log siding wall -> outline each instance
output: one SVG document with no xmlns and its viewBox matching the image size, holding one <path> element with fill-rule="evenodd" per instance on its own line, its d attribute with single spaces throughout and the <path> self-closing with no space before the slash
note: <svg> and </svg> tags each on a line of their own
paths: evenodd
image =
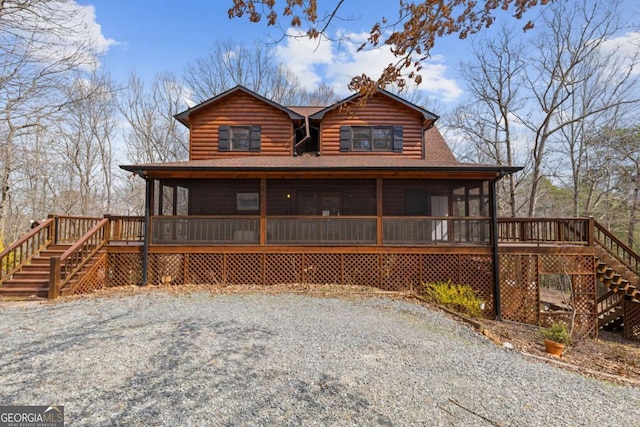
<svg viewBox="0 0 640 427">
<path fill-rule="evenodd" d="M 418 113 L 403 105 L 383 96 L 374 96 L 368 100 L 364 107 L 351 106 L 350 113 L 336 109 L 327 113 L 322 120 L 320 127 L 320 150 L 322 155 L 375 155 L 404 156 L 414 158 L 422 158 L 422 147 L 424 130 L 423 125 L 423 117 Z M 340 126 L 403 126 L 403 153 L 373 151 L 369 152 L 358 151 L 340 152 Z"/>
<path fill-rule="evenodd" d="M 292 155 L 294 123 L 286 113 L 243 92 L 238 92 L 217 102 L 200 111 L 194 112 L 190 117 L 190 160 L 204 160 L 230 156 L 275 155 Z M 259 152 L 240 152 L 236 151 L 220 152 L 218 144 L 218 129 L 220 125 L 239 126 L 261 126 L 261 143 Z"/>
</svg>

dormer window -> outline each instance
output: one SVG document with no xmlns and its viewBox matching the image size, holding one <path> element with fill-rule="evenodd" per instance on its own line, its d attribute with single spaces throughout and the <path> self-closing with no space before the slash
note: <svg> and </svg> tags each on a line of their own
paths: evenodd
<svg viewBox="0 0 640 427">
<path fill-rule="evenodd" d="M 402 152 L 403 148 L 403 130 L 402 126 L 342 126 L 340 132 L 340 151 L 373 151 Z"/>
<path fill-rule="evenodd" d="M 219 126 L 219 151 L 260 152 L 261 126 Z"/>
</svg>

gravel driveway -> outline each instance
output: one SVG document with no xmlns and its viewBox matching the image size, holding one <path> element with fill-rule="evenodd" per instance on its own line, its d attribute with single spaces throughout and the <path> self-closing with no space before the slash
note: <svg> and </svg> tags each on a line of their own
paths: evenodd
<svg viewBox="0 0 640 427">
<path fill-rule="evenodd" d="M 175 296 L 154 292 L 123 297 L 80 299 L 52 304 L 31 303 L 23 306 L 0 306 L 0 404 L 64 405 L 67 425 L 156 425 L 161 426 L 256 425 L 499 425 L 530 426 L 534 425 L 611 426 L 638 425 L 640 418 L 640 389 L 613 385 L 570 373 L 501 348 L 440 313 L 409 302 L 377 298 L 325 298 L 288 294 L 221 294 L 197 293 Z"/>
</svg>

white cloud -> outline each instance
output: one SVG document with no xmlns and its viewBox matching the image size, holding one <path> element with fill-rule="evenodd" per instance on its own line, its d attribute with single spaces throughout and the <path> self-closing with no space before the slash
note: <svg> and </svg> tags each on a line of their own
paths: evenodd
<svg viewBox="0 0 640 427">
<path fill-rule="evenodd" d="M 91 5 L 86 5 L 84 6 L 75 4 L 78 9 L 78 17 L 83 24 L 84 30 L 82 33 L 77 36 L 86 38 L 86 40 L 90 40 L 93 45 L 96 52 L 100 54 L 106 53 L 110 47 L 116 45 L 117 43 L 114 39 L 106 38 L 102 33 L 102 29 L 101 25 L 97 23 L 96 18 L 95 7 Z"/>
<path fill-rule="evenodd" d="M 278 60 L 285 64 L 299 79 L 302 86 L 308 90 L 312 90 L 319 86 L 323 79 L 319 74 L 318 69 L 323 66 L 330 66 L 333 61 L 332 44 L 329 40 L 312 40 L 299 32 L 294 30 L 288 30 L 287 35 L 286 42 L 277 46 L 276 53 Z"/>
<path fill-rule="evenodd" d="M 23 32 L 29 38 L 29 33 L 33 33 L 32 40 L 34 51 L 34 57 L 40 61 L 54 63 L 65 58 L 76 57 L 75 62 L 93 68 L 99 65 L 98 57 L 107 52 L 110 47 L 117 44 L 115 40 L 107 38 L 102 34 L 102 28 L 96 21 L 96 15 L 94 5 L 78 5 L 75 1 L 67 2 L 60 1 L 46 4 L 41 11 L 35 10 L 34 13 L 48 14 L 48 20 L 35 23 L 30 27 L 28 23 Z M 18 12 L 14 18 L 18 20 L 32 18 L 26 14 L 23 18 Z"/>
<path fill-rule="evenodd" d="M 287 39 L 275 49 L 278 59 L 288 66 L 306 89 L 313 90 L 322 82 L 331 85 L 337 93 L 347 94 L 347 86 L 353 77 L 364 73 L 373 78 L 378 78 L 383 69 L 388 65 L 398 61 L 391 52 L 388 46 L 358 51 L 358 47 L 367 37 L 367 33 L 352 33 L 344 31 L 338 32 L 336 38 L 342 42 L 325 39 L 319 40 L 311 40 L 303 34 L 289 30 Z M 425 92 L 430 97 L 447 102 L 455 101 L 461 96 L 462 90 L 455 80 L 447 77 L 447 68 L 444 64 L 444 58 L 441 54 L 423 62 L 421 73 L 423 80 L 421 84 L 417 89 Z"/>
<path fill-rule="evenodd" d="M 620 69 L 629 67 L 633 65 L 638 65 L 640 50 L 640 32 L 629 32 L 625 34 L 602 42 L 602 50 L 606 53 L 614 54 L 618 59 L 616 68 Z M 640 67 L 634 66 L 632 73 L 636 75 L 640 74 Z"/>
</svg>

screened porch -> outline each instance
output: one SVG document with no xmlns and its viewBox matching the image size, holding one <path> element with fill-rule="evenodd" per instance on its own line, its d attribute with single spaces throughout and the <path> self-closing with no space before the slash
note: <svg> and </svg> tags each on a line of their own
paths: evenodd
<svg viewBox="0 0 640 427">
<path fill-rule="evenodd" d="M 381 178 L 353 179 L 284 178 L 280 179 L 156 179 L 151 187 L 150 245 L 184 245 L 364 246 L 491 245 L 490 186 L 488 180 L 446 180 Z"/>
</svg>

